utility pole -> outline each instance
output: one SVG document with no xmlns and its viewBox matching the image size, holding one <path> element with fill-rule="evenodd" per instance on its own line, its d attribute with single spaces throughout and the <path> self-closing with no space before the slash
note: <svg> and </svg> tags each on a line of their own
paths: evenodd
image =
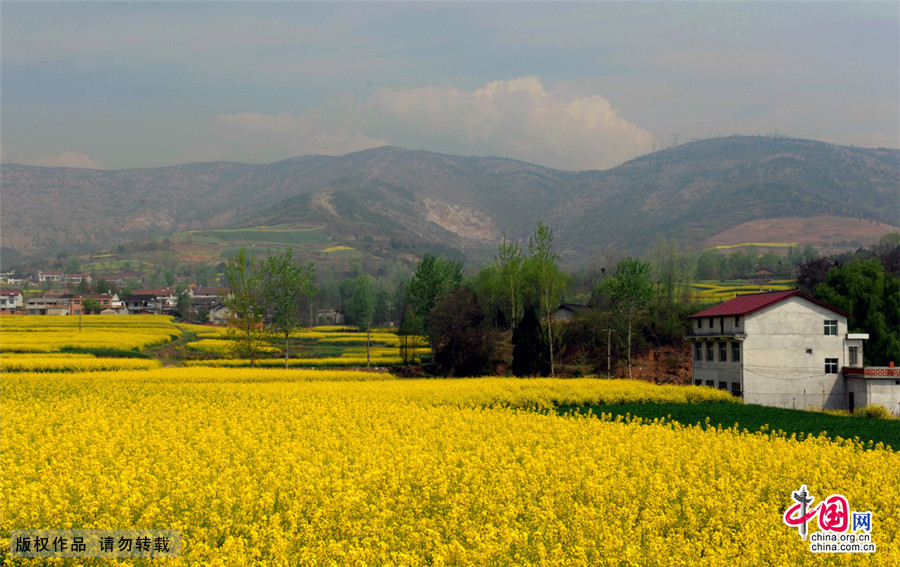
<svg viewBox="0 0 900 567">
<path fill-rule="evenodd" d="M 604 329 L 599 329 L 602 331 L 607 331 L 608 335 L 607 346 L 607 378 L 611 378 L 611 333 L 615 330 L 611 328 L 606 328 Z"/>
</svg>

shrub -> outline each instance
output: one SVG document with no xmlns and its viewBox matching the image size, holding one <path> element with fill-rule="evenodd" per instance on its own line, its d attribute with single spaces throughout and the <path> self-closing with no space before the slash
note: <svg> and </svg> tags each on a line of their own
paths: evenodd
<svg viewBox="0 0 900 567">
<path fill-rule="evenodd" d="M 895 419 L 892 413 L 882 406 L 875 404 L 870 404 L 854 410 L 853 414 L 858 417 L 868 418 L 889 419 Z"/>
</svg>

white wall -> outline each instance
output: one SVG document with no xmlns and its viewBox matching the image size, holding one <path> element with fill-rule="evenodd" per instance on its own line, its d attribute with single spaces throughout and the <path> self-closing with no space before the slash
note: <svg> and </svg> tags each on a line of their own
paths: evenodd
<svg viewBox="0 0 900 567">
<path fill-rule="evenodd" d="M 873 378 L 869 376 L 864 378 L 860 377 L 851 377 L 847 379 L 847 387 L 849 391 L 854 393 L 854 409 L 858 409 L 866 405 L 880 405 L 900 418 L 900 377 L 894 376 Z"/>
<path fill-rule="evenodd" d="M 846 389 L 839 369 L 846 364 L 845 338 L 848 331 L 846 318 L 826 308 L 798 297 L 792 297 L 747 316 L 744 325 L 746 337 L 743 343 L 744 402 L 795 409 L 822 408 L 837 409 L 846 407 Z M 838 321 L 837 335 L 824 335 L 824 323 L 826 319 Z M 825 358 L 837 359 L 837 373 L 825 374 Z"/>
</svg>

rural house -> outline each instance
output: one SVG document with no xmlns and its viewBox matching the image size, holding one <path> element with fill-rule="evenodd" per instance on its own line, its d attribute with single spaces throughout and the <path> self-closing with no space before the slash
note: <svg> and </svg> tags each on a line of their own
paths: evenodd
<svg viewBox="0 0 900 567">
<path fill-rule="evenodd" d="M 589 311 L 589 307 L 587 305 L 583 305 L 570 303 L 562 303 L 558 308 L 554 316 L 554 320 L 557 321 L 566 322 L 572 320 L 577 314 Z"/>
<path fill-rule="evenodd" d="M 739 296 L 691 316 L 692 334 L 685 338 L 692 342 L 693 384 L 727 389 L 748 403 L 798 409 L 852 409 L 869 404 L 879 404 L 896 413 L 900 412 L 900 368 L 865 368 L 863 364 L 863 341 L 869 335 L 848 332 L 848 319 L 851 314 L 821 302 L 797 290 Z"/>
<path fill-rule="evenodd" d="M 24 307 L 24 301 L 22 293 L 19 291 L 12 290 L 8 291 L 0 291 L 0 313 L 5 314 L 10 314 Z"/>
</svg>

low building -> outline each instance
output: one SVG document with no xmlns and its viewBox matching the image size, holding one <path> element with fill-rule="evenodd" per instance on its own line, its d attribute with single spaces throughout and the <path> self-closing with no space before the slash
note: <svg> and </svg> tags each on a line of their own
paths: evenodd
<svg viewBox="0 0 900 567">
<path fill-rule="evenodd" d="M 155 294 L 151 293 L 136 294 L 123 295 L 121 299 L 129 315 L 130 314 L 158 314 L 162 312 L 160 303 Z"/>
<path fill-rule="evenodd" d="M 64 272 L 52 271 L 38 271 L 38 282 L 42 283 L 47 282 L 61 282 L 64 280 L 65 276 Z"/>
<path fill-rule="evenodd" d="M 846 381 L 847 393 L 847 407 L 851 412 L 858 408 L 869 405 L 877 405 L 886 408 L 900 418 L 900 368 L 894 367 L 893 363 L 887 367 L 843 367 L 842 372 Z"/>
<path fill-rule="evenodd" d="M 86 299 L 90 299 L 94 301 L 99 305 L 101 312 L 104 310 L 117 312 L 123 308 L 124 306 L 116 294 L 66 294 L 61 297 L 69 300 L 69 314 L 75 315 L 84 313 L 83 303 Z"/>
<path fill-rule="evenodd" d="M 572 320 L 577 314 L 589 311 L 591 309 L 586 305 L 568 303 L 564 303 L 559 306 L 554 315 L 554 320 L 564 322 Z"/>
<path fill-rule="evenodd" d="M 25 303 L 25 310 L 28 315 L 69 315 L 69 303 L 68 299 L 60 297 L 44 296 L 46 297 L 34 298 L 28 299 Z"/>
<path fill-rule="evenodd" d="M 7 291 L 0 291 L 0 313 L 5 314 L 9 314 L 14 313 L 24 307 L 24 299 L 22 293 L 19 291 L 13 290 Z"/>
</svg>

